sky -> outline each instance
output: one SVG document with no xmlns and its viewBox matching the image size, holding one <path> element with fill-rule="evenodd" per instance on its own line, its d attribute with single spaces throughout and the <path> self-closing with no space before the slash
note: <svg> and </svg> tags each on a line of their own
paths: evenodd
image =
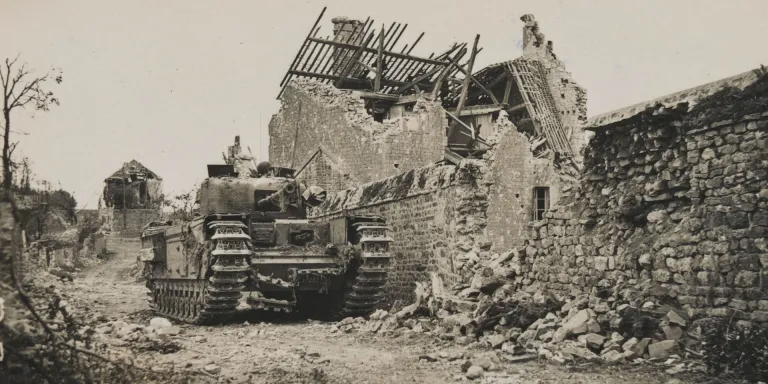
<svg viewBox="0 0 768 384">
<path fill-rule="evenodd" d="M 320 1 L 188 0 L 0 0 L 0 36 L 6 37 L 0 45 L 0 59 L 17 57 L 41 74 L 52 67 L 61 68 L 65 82 L 50 87 L 62 103 L 48 112 L 19 111 L 13 115 L 12 125 L 19 143 L 18 154 L 30 157 L 35 177 L 73 192 L 80 208 L 95 208 L 106 177 L 134 158 L 164 178 L 166 195 L 188 191 L 206 177 L 206 163 L 222 163 L 222 153 L 238 134 L 244 146 L 249 146 L 259 162 L 268 159 L 268 122 L 279 109 L 279 84 L 320 11 L 327 5 L 319 36 L 331 34 L 331 17 L 373 18 L 378 26 L 396 21 L 409 24 L 399 44 L 413 41 L 421 31 L 426 34 L 412 54 L 422 56 L 448 48 L 453 42 L 471 42 L 478 33 L 482 49 L 474 68 L 518 57 L 521 53 L 522 14 L 534 14 L 542 31 L 577 82 L 587 89 L 589 117 L 750 70 L 768 62 L 764 39 L 768 34 L 768 1 L 762 0 L 536 0 L 421 1 L 395 0 L 376 2 L 329 0 Z"/>
</svg>

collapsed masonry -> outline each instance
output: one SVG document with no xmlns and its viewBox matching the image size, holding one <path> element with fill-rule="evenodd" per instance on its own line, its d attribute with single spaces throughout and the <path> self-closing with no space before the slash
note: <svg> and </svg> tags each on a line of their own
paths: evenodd
<svg viewBox="0 0 768 384">
<path fill-rule="evenodd" d="M 270 161 L 276 165 L 300 169 L 298 173 L 308 172 L 304 177 L 327 183 L 330 191 L 337 191 L 441 161 L 456 164 L 465 158 L 481 159 L 490 148 L 488 141 L 495 132 L 500 116 L 504 115 L 528 141 L 535 158 L 576 166 L 580 163 L 585 134 L 579 127 L 586 119 L 586 92 L 574 82 L 550 49 L 543 52 L 539 42 L 543 37 L 532 15 L 524 16 L 524 53 L 522 57 L 472 72 L 476 58 L 481 51 L 478 34 L 471 48 L 466 43 L 454 44 L 445 52 L 424 57 L 411 54 L 423 33 L 411 45 L 395 48 L 408 25 L 396 23 L 376 31 L 370 18 L 363 22 L 341 18 L 334 18 L 333 37 L 317 38 L 322 11 L 283 80 L 278 98 L 282 101 L 281 110 L 270 123 Z"/>
<path fill-rule="evenodd" d="M 103 222 L 115 232 L 126 237 L 136 237 L 144 224 L 160 217 L 164 197 L 162 178 L 134 159 L 124 164 L 121 168 L 105 179 L 103 193 L 99 202 L 99 214 Z"/>
<path fill-rule="evenodd" d="M 470 361 L 461 366 L 473 378 L 502 360 L 518 362 L 543 358 L 558 362 L 600 361 L 610 363 L 655 364 L 669 373 L 719 371 L 724 369 L 765 380 L 765 369 L 758 368 L 766 340 L 757 336 L 768 322 L 768 89 L 768 71 L 762 68 L 589 119 L 587 128 L 596 132 L 585 152 L 585 168 L 569 196 L 545 213 L 545 219 L 531 224 L 525 245 L 502 252 L 486 252 L 476 256 L 476 262 L 459 282 L 445 281 L 439 268 L 430 270 L 428 283 L 416 282 L 415 302 L 391 312 L 379 311 L 366 320 L 345 319 L 337 327 L 342 332 L 360 331 L 384 334 L 429 333 L 457 343 L 491 347 L 490 362 Z M 717 353 L 721 349 L 738 350 L 746 368 Z M 470 223 L 478 212 L 466 210 L 451 219 L 456 223 Z M 353 190 L 344 194 L 349 201 L 357 198 Z M 439 356 L 426 356 L 427 361 L 437 361 Z M 446 242 L 461 242 L 449 237 Z"/>
<path fill-rule="evenodd" d="M 540 52 L 538 40 L 526 38 L 523 57 L 473 71 L 479 36 L 469 50 L 467 44 L 455 44 L 444 53 L 422 57 L 411 54 L 421 37 L 408 47 L 395 48 L 406 26 L 395 23 L 377 33 L 370 18 L 363 23 L 336 17 L 333 37 L 316 38 L 320 16 L 285 77 L 280 95 L 281 109 L 270 121 L 270 164 L 295 169 L 298 178 L 337 194 L 324 206 L 313 210 L 312 215 L 319 219 L 332 218 L 343 210 L 361 213 L 372 212 L 387 217 L 398 240 L 395 251 L 397 264 L 389 299 L 410 299 L 414 282 L 425 279 L 428 271 L 439 271 L 446 281 L 459 281 L 468 275 L 480 256 L 492 248 L 501 250 L 522 244 L 530 222 L 543 219 L 544 212 L 571 188 L 577 177 L 584 141 L 579 122 L 586 119 L 584 90 L 577 85 L 550 51 Z M 526 36 L 532 33 L 543 39 L 532 16 L 526 15 L 523 30 Z"/>
</svg>

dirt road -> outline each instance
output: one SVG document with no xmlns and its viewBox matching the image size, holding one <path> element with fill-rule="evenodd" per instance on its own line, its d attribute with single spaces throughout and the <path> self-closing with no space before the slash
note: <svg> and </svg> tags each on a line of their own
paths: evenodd
<svg viewBox="0 0 768 384">
<path fill-rule="evenodd" d="M 158 351 L 135 352 L 130 342 L 116 342 L 113 347 L 134 355 L 137 364 L 157 370 L 196 372 L 209 380 L 224 383 L 445 383 L 468 382 L 460 366 L 467 360 L 488 360 L 495 355 L 492 351 L 458 346 L 429 334 L 398 332 L 393 336 L 382 336 L 362 331 L 340 332 L 335 324 L 299 319 L 281 319 L 262 313 L 248 311 L 240 314 L 228 324 L 216 326 L 195 326 L 176 324 L 178 332 L 170 338 L 181 347 L 178 351 L 163 354 Z M 114 253 L 106 263 L 83 273 L 71 283 L 64 284 L 61 289 L 74 306 L 92 316 L 104 315 L 108 320 L 147 325 L 154 315 L 148 309 L 144 285 L 136 282 L 131 275 L 139 245 L 138 241 L 109 238 L 108 246 Z M 578 369 L 535 362 L 513 364 L 496 361 L 477 383 L 608 383 L 637 384 L 667 383 L 671 378 L 646 367 L 627 368 L 591 367 Z"/>
</svg>

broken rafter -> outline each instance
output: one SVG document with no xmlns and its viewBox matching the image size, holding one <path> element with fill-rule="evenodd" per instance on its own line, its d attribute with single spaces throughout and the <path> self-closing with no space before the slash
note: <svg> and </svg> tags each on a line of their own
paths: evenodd
<svg viewBox="0 0 768 384">
<path fill-rule="evenodd" d="M 383 54 L 385 42 L 384 40 L 384 36 L 382 35 L 379 40 L 378 50 L 377 55 L 376 78 L 375 79 L 374 92 L 379 92 L 381 85 L 382 76 L 383 70 Z M 383 29 L 383 23 L 382 26 Z"/>
<path fill-rule="evenodd" d="M 322 79 L 326 79 L 334 81 L 337 81 L 342 78 L 338 75 L 326 74 L 321 74 L 308 72 L 294 71 L 290 73 L 296 76 L 310 77 Z M 407 84 L 406 82 L 390 80 L 388 79 L 382 79 L 382 85 L 394 87 L 398 87 Z M 371 85 L 366 80 L 346 77 L 344 80 L 345 83 L 360 85 Z M 425 83 L 418 85 L 426 87 L 430 85 Z"/>
<path fill-rule="evenodd" d="M 407 84 L 400 87 L 393 92 L 396 94 L 400 94 L 410 88 L 415 87 L 422 81 L 432 76 L 439 71 L 443 70 L 444 71 L 446 67 L 435 66 L 432 70 L 417 77 Z"/>
<path fill-rule="evenodd" d="M 466 54 L 467 50 L 462 46 L 462 47 L 453 58 L 450 58 L 450 62 L 448 66 L 446 66 L 436 81 L 432 93 L 432 98 L 436 99 L 440 92 L 442 88 L 442 84 L 445 78 L 451 70 L 453 65 L 458 66 L 458 61 Z"/>
<path fill-rule="evenodd" d="M 282 87 L 277 97 L 279 99 L 282 94 L 283 93 L 291 75 L 291 71 L 293 71 L 298 64 L 301 56 L 306 49 L 308 44 L 308 40 L 315 34 L 318 33 L 316 29 L 325 12 L 328 7 L 324 7 L 309 32 L 303 43 L 301 48 L 294 58 L 292 63 L 281 82 L 280 85 Z"/>
<path fill-rule="evenodd" d="M 403 54 L 395 52 L 389 51 L 384 51 L 385 55 L 397 58 L 402 58 L 407 59 L 413 61 L 429 63 L 434 64 L 445 64 L 442 61 L 414 56 L 407 54 Z M 318 38 L 311 37 L 307 39 L 311 41 L 332 45 L 339 48 L 354 49 L 360 48 L 359 45 L 343 43 L 330 40 L 326 40 Z M 369 47 L 364 47 L 364 51 L 371 53 L 376 53 L 378 49 Z"/>
<path fill-rule="evenodd" d="M 508 104 L 511 91 L 514 80 L 513 76 L 505 69 L 506 81 L 505 88 L 505 92 L 503 98 L 502 103 L 507 104 Z M 525 107 L 525 104 L 523 102 L 522 107 Z M 519 104 L 518 107 L 520 106 Z"/>
<path fill-rule="evenodd" d="M 346 78 L 356 64 L 365 47 L 370 43 L 374 36 L 373 34 L 370 34 L 362 45 L 358 46 L 356 50 L 351 59 L 344 68 L 335 84 L 336 88 L 340 88 Z"/>
<path fill-rule="evenodd" d="M 477 85 L 480 84 L 475 75 L 472 78 L 473 81 L 480 89 L 474 92 L 468 96 L 468 99 L 472 99 L 482 94 L 482 93 L 486 93 L 490 95 L 490 96 L 496 105 L 498 102 L 498 100 L 495 100 L 494 101 L 495 97 L 492 92 L 488 91 L 491 89 L 497 84 L 501 81 L 507 78 L 507 73 L 503 72 L 491 81 L 483 86 Z"/>
<path fill-rule="evenodd" d="M 307 41 L 313 34 L 316 28 L 323 16 L 327 8 L 328 7 L 324 7 L 304 41 L 302 47 L 294 58 L 293 62 L 289 68 L 289 72 L 292 68 L 293 69 L 299 59 L 300 54 L 303 52 L 305 47 L 306 47 Z M 281 86 L 285 83 L 289 76 L 287 72 L 280 84 Z"/>
<path fill-rule="evenodd" d="M 497 99 L 493 93 L 476 79 L 476 78 L 468 73 L 471 71 L 471 66 L 465 71 L 461 66 L 457 66 L 458 70 L 465 75 L 465 81 L 470 80 L 479 88 L 481 92 L 486 93 L 491 99 L 494 104 L 498 104 L 499 103 Z"/>
<path fill-rule="evenodd" d="M 469 86 L 470 76 L 466 76 L 463 83 L 462 88 L 461 94 L 458 105 L 455 111 L 459 116 L 466 100 L 468 88 Z M 478 34 L 475 38 L 467 66 L 468 66 L 466 73 L 472 73 L 472 70 L 477 52 L 477 45 L 479 41 L 480 35 Z M 452 136 L 456 129 L 457 125 L 453 124 L 450 129 L 448 133 L 448 138 L 452 137 Z"/>
</svg>

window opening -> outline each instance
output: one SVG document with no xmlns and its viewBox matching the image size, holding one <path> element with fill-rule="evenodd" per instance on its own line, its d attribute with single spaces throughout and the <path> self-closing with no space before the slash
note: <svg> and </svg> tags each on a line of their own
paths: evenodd
<svg viewBox="0 0 768 384">
<path fill-rule="evenodd" d="M 549 208 L 549 187 L 534 187 L 534 220 L 536 221 L 543 220 L 546 212 Z"/>
</svg>

